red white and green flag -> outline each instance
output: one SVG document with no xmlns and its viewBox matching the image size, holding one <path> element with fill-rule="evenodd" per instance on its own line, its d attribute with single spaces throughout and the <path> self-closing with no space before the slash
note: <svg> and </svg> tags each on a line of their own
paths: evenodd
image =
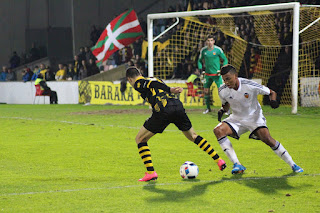
<svg viewBox="0 0 320 213">
<path fill-rule="evenodd" d="M 118 50 L 123 48 L 143 36 L 143 33 L 139 22 L 136 14 L 134 10 L 130 9 L 120 15 L 110 22 L 102 33 L 95 46 L 91 48 L 92 52 L 97 59 L 97 65 L 101 65 L 101 63 L 107 60 L 112 54 Z"/>
</svg>

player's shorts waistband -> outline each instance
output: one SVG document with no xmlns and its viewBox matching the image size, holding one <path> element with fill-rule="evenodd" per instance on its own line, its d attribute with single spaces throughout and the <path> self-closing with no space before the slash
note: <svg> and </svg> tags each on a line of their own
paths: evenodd
<svg viewBox="0 0 320 213">
<path fill-rule="evenodd" d="M 203 75 L 212 76 L 219 76 L 219 74 L 218 74 L 204 73 L 206 74 Z"/>
</svg>

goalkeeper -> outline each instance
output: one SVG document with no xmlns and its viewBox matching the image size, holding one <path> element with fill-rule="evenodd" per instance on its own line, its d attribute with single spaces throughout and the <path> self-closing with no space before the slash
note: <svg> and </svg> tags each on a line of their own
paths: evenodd
<svg viewBox="0 0 320 213">
<path fill-rule="evenodd" d="M 214 44 L 215 42 L 214 37 L 213 35 L 209 35 L 206 40 L 207 46 L 206 46 L 201 49 L 198 61 L 198 66 L 199 70 L 202 70 L 203 66 L 202 64 L 204 59 L 205 66 L 204 83 L 204 91 L 205 97 L 204 95 L 206 106 L 206 110 L 202 114 L 206 114 L 211 111 L 210 106 L 210 97 L 209 90 L 213 82 L 215 82 L 218 88 L 222 85 L 223 82 L 221 77 L 219 73 L 220 69 L 220 59 L 224 60 L 223 61 L 223 65 L 224 65 L 228 64 L 228 60 L 225 55 L 222 49 Z"/>
</svg>

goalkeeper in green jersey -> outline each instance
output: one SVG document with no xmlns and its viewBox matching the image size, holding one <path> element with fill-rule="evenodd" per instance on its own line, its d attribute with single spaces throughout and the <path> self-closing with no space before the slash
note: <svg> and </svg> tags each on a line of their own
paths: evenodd
<svg viewBox="0 0 320 213">
<path fill-rule="evenodd" d="M 204 85 L 204 92 L 205 96 L 204 96 L 207 109 L 202 113 L 206 114 L 211 111 L 210 106 L 210 97 L 209 90 L 213 82 L 215 82 L 218 88 L 223 84 L 223 82 L 222 78 L 219 73 L 221 64 L 220 63 L 220 59 L 224 60 L 223 61 L 223 65 L 224 65 L 228 64 L 228 60 L 225 55 L 222 49 L 214 44 L 215 42 L 214 37 L 213 35 L 209 35 L 206 40 L 207 46 L 206 46 L 201 49 L 198 61 L 198 66 L 199 70 L 202 70 L 203 65 L 202 67 L 203 59 L 205 64 Z"/>
</svg>

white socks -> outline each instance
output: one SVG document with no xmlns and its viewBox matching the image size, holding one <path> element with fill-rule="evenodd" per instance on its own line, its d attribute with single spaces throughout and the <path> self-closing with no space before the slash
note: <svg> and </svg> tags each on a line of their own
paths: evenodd
<svg viewBox="0 0 320 213">
<path fill-rule="evenodd" d="M 227 137 L 226 135 L 225 137 L 223 137 L 219 139 L 218 140 L 219 143 L 222 149 L 228 157 L 233 164 L 237 163 L 240 164 L 240 163 L 234 150 L 230 141 Z"/>
<path fill-rule="evenodd" d="M 219 139 L 218 140 L 218 141 L 222 149 L 228 157 L 233 164 L 237 163 L 240 164 L 240 163 L 235 152 L 229 139 L 226 136 Z M 276 140 L 276 145 L 273 147 L 271 147 L 274 152 L 291 167 L 296 163 L 292 160 L 292 158 L 285 148 L 282 145 L 282 144 L 277 141 Z"/>
<path fill-rule="evenodd" d="M 291 167 L 296 163 L 292 160 L 292 158 L 285 148 L 282 145 L 282 144 L 277 141 L 276 140 L 276 145 L 273 147 L 271 147 L 275 153 Z"/>
</svg>

